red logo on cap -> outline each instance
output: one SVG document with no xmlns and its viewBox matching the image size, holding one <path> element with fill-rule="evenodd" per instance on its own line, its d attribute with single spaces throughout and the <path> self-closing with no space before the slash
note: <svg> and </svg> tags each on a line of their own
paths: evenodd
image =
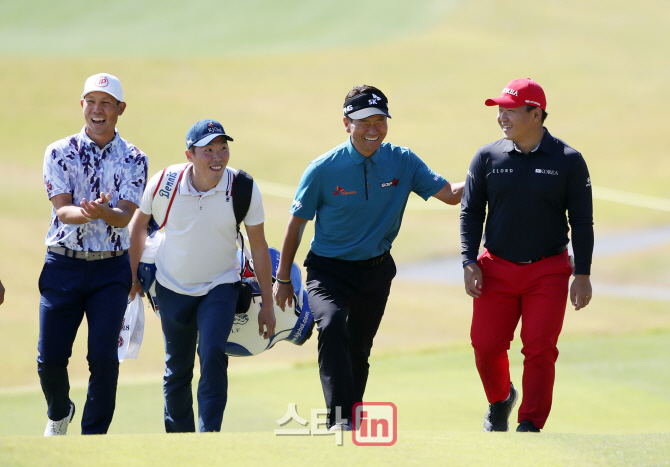
<svg viewBox="0 0 670 467">
<path fill-rule="evenodd" d="M 211 121 L 208 125 L 210 128 L 213 127 L 214 127 L 214 125 Z"/>
<path fill-rule="evenodd" d="M 102 76 L 100 77 L 99 77 L 95 84 L 96 84 L 97 87 L 106 87 L 109 83 L 108 79 L 106 77 Z"/>
</svg>

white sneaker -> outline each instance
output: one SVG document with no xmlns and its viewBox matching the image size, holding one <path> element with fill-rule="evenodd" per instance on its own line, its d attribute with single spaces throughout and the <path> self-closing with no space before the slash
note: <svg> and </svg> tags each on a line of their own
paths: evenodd
<svg viewBox="0 0 670 467">
<path fill-rule="evenodd" d="M 74 415 L 75 409 L 74 403 L 70 402 L 70 412 L 68 416 L 62 419 L 57 421 L 49 420 L 46 426 L 44 434 L 45 437 L 62 435 L 66 435 L 69 423 L 70 423 Z"/>
<path fill-rule="evenodd" d="M 337 423 L 333 425 L 328 429 L 329 432 L 344 431 L 352 431 L 351 425 L 347 423 Z"/>
</svg>

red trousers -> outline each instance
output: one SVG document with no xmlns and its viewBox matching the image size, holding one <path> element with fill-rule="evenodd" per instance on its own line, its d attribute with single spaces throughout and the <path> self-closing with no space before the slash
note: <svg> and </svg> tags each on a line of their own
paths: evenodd
<svg viewBox="0 0 670 467">
<path fill-rule="evenodd" d="M 477 366 L 489 404 L 506 399 L 510 391 L 510 380 L 508 351 L 520 318 L 522 323 L 521 333 L 524 361 L 522 401 L 518 415 L 518 421 L 529 420 L 538 428 L 543 428 L 551 409 L 556 360 L 558 356 L 557 341 L 562 328 L 567 301 L 569 277 L 572 271 L 567 251 L 531 264 L 522 264 L 510 262 L 496 256 L 485 250 L 477 262 L 483 274 L 481 295 L 473 301 L 473 318 L 471 330 L 471 338 Z"/>
</svg>

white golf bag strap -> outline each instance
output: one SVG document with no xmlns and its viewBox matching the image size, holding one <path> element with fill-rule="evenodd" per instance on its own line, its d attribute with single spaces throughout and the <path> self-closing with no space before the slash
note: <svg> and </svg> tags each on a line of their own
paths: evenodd
<svg viewBox="0 0 670 467">
<path fill-rule="evenodd" d="M 189 163 L 175 164 L 164 169 L 156 189 L 153 194 L 152 207 L 152 215 L 159 229 L 163 228 L 167 220 L 172 203 L 180 182 L 185 172 L 191 164 Z"/>
</svg>

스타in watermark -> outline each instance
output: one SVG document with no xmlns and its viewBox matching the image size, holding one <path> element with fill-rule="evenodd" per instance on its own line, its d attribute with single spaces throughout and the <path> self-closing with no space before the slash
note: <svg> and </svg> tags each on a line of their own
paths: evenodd
<svg viewBox="0 0 670 467">
<path fill-rule="evenodd" d="M 394 403 L 386 402 L 361 402 L 354 405 L 353 410 L 353 424 L 352 439 L 354 443 L 359 446 L 392 446 L 397 440 L 397 408 Z"/>
<path fill-rule="evenodd" d="M 351 425 L 348 419 L 342 418 L 341 407 L 336 407 L 336 423 L 351 427 L 352 441 L 356 446 L 392 446 L 397 440 L 397 406 L 390 402 L 361 402 L 354 405 L 351 417 Z M 301 428 L 279 428 L 274 430 L 275 436 L 307 436 L 334 435 L 336 444 L 340 446 L 343 445 L 344 435 L 348 430 L 338 429 L 331 432 L 327 427 L 328 409 L 319 408 L 310 410 L 310 421 L 299 416 L 296 403 L 288 403 L 287 413 L 275 422 L 282 427 L 294 420 Z"/>
</svg>

